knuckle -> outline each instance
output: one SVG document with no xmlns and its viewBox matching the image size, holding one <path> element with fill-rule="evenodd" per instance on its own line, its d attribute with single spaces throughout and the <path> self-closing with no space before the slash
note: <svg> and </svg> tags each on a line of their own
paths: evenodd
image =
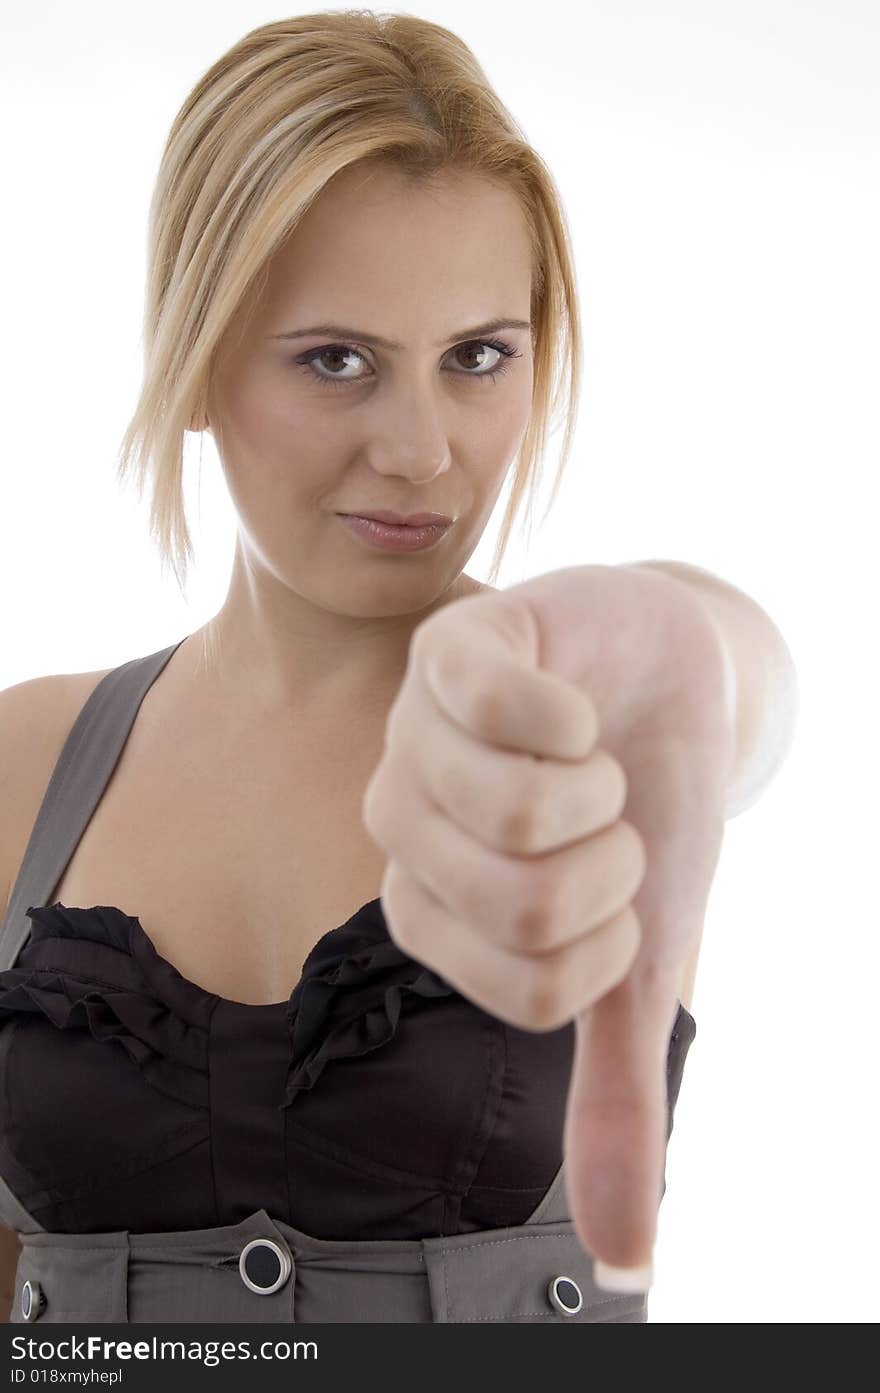
<svg viewBox="0 0 880 1393">
<path fill-rule="evenodd" d="M 515 887 L 515 904 L 511 922 L 512 949 L 522 953 L 540 953 L 550 947 L 556 936 L 561 906 L 562 893 L 558 869 L 548 869 L 545 865 L 534 863 L 520 868 Z"/>
<path fill-rule="evenodd" d="M 509 854 L 528 854 L 537 850 L 537 838 L 539 822 L 538 811 L 534 803 L 527 798 L 520 797 L 514 804 L 501 812 L 498 821 L 495 840 L 500 849 Z"/>
<path fill-rule="evenodd" d="M 505 696 L 496 683 L 482 674 L 471 675 L 469 695 L 470 718 L 478 737 L 489 738 L 502 727 L 505 705 Z"/>
<path fill-rule="evenodd" d="M 520 757 L 516 788 L 507 799 L 507 805 L 498 819 L 497 838 L 502 850 L 510 854 L 530 855 L 544 851 L 542 832 L 547 822 L 547 814 L 550 797 L 543 766 L 530 756 Z"/>
</svg>

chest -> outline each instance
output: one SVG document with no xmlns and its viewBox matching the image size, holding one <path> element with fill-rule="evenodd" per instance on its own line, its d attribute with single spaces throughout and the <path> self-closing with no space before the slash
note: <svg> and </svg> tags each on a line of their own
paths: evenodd
<svg viewBox="0 0 880 1393">
<path fill-rule="evenodd" d="M 185 723 L 162 728 L 138 719 L 109 782 L 50 899 L 71 906 L 114 905 L 138 919 L 158 952 L 191 981 L 228 999 L 255 1005 L 285 1000 L 298 980 L 306 957 L 323 933 L 344 923 L 364 903 L 378 897 L 387 857 L 368 835 L 360 817 L 363 793 L 381 753 L 385 722 L 271 728 L 239 730 Z"/>
</svg>

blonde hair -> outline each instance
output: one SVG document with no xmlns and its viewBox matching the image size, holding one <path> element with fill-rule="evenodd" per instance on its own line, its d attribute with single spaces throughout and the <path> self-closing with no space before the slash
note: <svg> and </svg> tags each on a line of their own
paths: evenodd
<svg viewBox="0 0 880 1393">
<path fill-rule="evenodd" d="M 495 93 L 470 48 L 448 29 L 412 15 L 351 10 L 301 15 L 255 28 L 218 59 L 197 82 L 175 117 L 166 141 L 150 206 L 144 324 L 144 376 L 136 408 L 122 440 L 116 468 L 121 482 L 134 473 L 141 498 L 148 476 L 151 483 L 150 528 L 164 567 L 170 566 L 182 591 L 193 552 L 182 496 L 183 438 L 193 419 L 205 420 L 213 356 L 229 322 L 266 275 L 269 261 L 331 179 L 343 169 L 372 161 L 391 162 L 415 182 L 449 170 L 475 173 L 500 182 L 519 197 L 533 250 L 532 304 L 534 379 L 531 415 L 517 455 L 489 582 L 496 580 L 518 510 L 526 497 L 529 522 L 540 480 L 539 463 L 567 384 L 567 413 L 559 466 L 547 509 L 552 505 L 572 445 L 581 373 L 581 343 L 573 263 L 565 215 L 551 174 Z"/>
</svg>

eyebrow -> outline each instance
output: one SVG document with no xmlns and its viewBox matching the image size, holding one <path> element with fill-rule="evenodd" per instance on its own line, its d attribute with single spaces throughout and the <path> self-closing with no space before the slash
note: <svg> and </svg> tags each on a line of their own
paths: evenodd
<svg viewBox="0 0 880 1393">
<path fill-rule="evenodd" d="M 270 336 L 274 339 L 289 340 L 312 336 L 324 336 L 361 342 L 368 345 L 394 351 L 402 350 L 405 346 L 397 342 L 346 326 L 326 323 Z M 510 318 L 496 318 L 480 325 L 461 331 L 435 346 L 441 348 L 463 340 L 476 339 L 507 329 L 532 330 L 532 322 Z"/>
</svg>

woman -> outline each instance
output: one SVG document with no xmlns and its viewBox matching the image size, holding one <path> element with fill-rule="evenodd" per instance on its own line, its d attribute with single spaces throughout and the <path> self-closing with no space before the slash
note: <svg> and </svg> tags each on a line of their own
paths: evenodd
<svg viewBox="0 0 880 1393">
<path fill-rule="evenodd" d="M 570 392 L 563 461 L 572 436 L 580 355 L 574 277 L 563 215 L 551 178 L 459 38 L 421 19 L 356 12 L 300 16 L 254 30 L 213 65 L 183 104 L 169 135 L 151 205 L 144 388 L 122 448 L 121 471 L 151 484 L 151 529 L 181 584 L 191 550 L 180 499 L 183 432 L 210 430 L 240 522 L 228 597 L 207 625 L 160 652 L 102 672 L 23 683 L 2 694 L 11 794 L 1 869 L 9 895 L 0 948 L 0 1067 L 7 1103 L 0 1130 L 0 1208 L 9 1233 L 11 1320 L 645 1320 L 649 1260 L 672 1113 L 695 1023 L 687 1010 L 702 917 L 727 811 L 741 806 L 758 725 L 745 674 L 776 632 L 757 606 L 691 568 L 578 566 L 501 592 L 464 574 L 506 480 L 512 482 L 492 577 L 537 469 L 563 367 Z M 739 721 L 731 722 L 730 679 L 736 677 Z"/>
</svg>

